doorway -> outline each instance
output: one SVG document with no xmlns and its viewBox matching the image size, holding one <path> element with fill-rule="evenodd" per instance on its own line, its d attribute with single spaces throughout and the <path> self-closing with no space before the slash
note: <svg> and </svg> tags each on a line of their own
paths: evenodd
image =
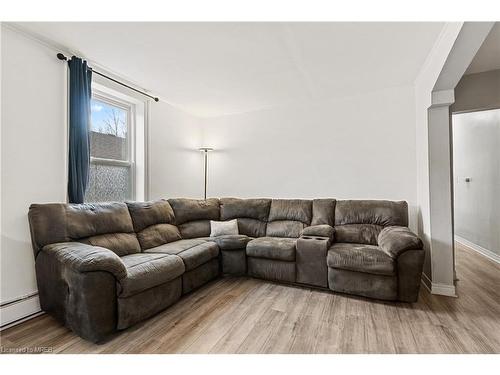
<svg viewBox="0 0 500 375">
<path fill-rule="evenodd" d="M 453 163 L 454 225 L 455 240 L 458 244 L 472 249 L 493 260 L 500 262 L 500 109 L 488 109 L 490 110 L 472 111 L 452 114 Z"/>
</svg>

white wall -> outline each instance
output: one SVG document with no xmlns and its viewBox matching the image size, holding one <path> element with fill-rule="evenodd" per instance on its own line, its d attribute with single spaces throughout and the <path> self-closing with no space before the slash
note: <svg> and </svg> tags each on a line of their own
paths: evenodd
<svg viewBox="0 0 500 375">
<path fill-rule="evenodd" d="M 467 111 L 500 108 L 500 69 L 473 74 L 463 76 L 455 89 L 455 102 L 451 108 L 452 112 L 462 112 Z"/>
<path fill-rule="evenodd" d="M 164 102 L 150 104 L 149 149 L 149 199 L 184 197 L 203 198 L 203 164 L 202 153 L 197 149 L 201 146 L 201 132 L 198 126 L 198 119 Z"/>
<path fill-rule="evenodd" d="M 34 202 L 64 202 L 66 198 L 66 128 L 65 124 L 66 110 L 66 83 L 65 68 L 54 56 L 54 51 L 3 26 L 2 31 L 2 77 L 1 88 L 2 92 L 1 165 L 1 203 L 1 299 L 2 303 L 36 292 L 33 252 L 31 246 L 27 216 L 29 205 Z M 14 317 L 18 318 L 38 310 L 36 297 L 19 304 L 2 309 L 2 325 Z"/>
<path fill-rule="evenodd" d="M 495 253 L 500 260 L 500 123 L 500 109 L 453 115 L 453 149 L 455 208 L 455 233 L 462 238 L 489 251 Z M 470 182 L 465 181 L 466 177 L 470 178 Z"/>
<path fill-rule="evenodd" d="M 210 155 L 209 196 L 220 196 L 306 198 L 323 197 L 373 199 L 407 200 L 414 211 L 416 200 L 416 159 L 414 90 L 412 86 L 394 88 L 312 104 L 303 103 L 274 109 L 201 120 L 204 144 L 216 148 Z M 415 221 L 415 213 L 411 213 L 412 226 Z"/>
</svg>

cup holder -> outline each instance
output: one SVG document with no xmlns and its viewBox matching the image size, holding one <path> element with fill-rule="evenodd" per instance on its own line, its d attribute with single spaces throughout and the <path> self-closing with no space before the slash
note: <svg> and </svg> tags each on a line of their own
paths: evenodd
<svg viewBox="0 0 500 375">
<path fill-rule="evenodd" d="M 319 240 L 324 241 L 327 239 L 323 237 L 315 237 L 305 236 L 300 237 L 303 239 L 312 240 Z"/>
</svg>

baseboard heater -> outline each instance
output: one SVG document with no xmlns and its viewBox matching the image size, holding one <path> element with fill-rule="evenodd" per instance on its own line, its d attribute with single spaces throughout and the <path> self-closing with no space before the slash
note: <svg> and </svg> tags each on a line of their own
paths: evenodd
<svg viewBox="0 0 500 375">
<path fill-rule="evenodd" d="M 33 292 L 1 303 L 0 306 L 1 317 L 0 330 L 3 330 L 39 315 L 43 313 L 40 309 L 38 301 L 38 292 Z"/>
</svg>

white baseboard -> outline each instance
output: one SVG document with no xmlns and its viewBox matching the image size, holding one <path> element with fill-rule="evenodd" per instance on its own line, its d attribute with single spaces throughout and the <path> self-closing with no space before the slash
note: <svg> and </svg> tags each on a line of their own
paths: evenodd
<svg viewBox="0 0 500 375">
<path fill-rule="evenodd" d="M 441 284 L 432 282 L 427 275 L 423 273 L 422 276 L 421 283 L 431 294 L 452 297 L 458 297 L 456 294 L 456 290 L 455 285 Z"/>
<path fill-rule="evenodd" d="M 452 297 L 457 297 L 455 285 L 442 284 L 438 283 L 432 283 L 432 287 L 431 292 L 433 294 Z"/>
<path fill-rule="evenodd" d="M 457 235 L 455 235 L 455 241 L 471 249 L 497 263 L 500 263 L 500 255 L 493 252 L 492 251 L 482 247 L 467 240 Z"/>
<path fill-rule="evenodd" d="M 429 293 L 432 293 L 432 283 L 428 276 L 424 273 L 422 273 L 421 282 L 422 285 L 427 289 Z"/>
<path fill-rule="evenodd" d="M 0 308 L 0 330 L 14 325 L 20 323 L 28 318 L 33 317 L 41 312 L 39 301 L 38 294 L 35 292 L 12 300 L 3 302 Z"/>
</svg>

